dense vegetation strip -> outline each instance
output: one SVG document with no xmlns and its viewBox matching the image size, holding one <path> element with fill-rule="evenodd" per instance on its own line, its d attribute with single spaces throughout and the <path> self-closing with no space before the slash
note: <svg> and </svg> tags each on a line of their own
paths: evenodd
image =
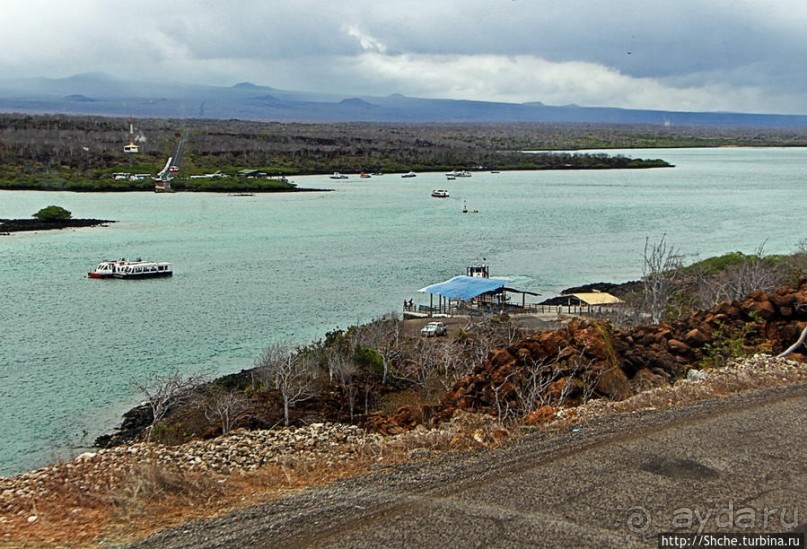
<svg viewBox="0 0 807 549">
<path fill-rule="evenodd" d="M 0 189 L 29 189 L 95 191 L 151 190 L 154 182 L 148 177 L 138 180 L 116 180 L 113 174 L 154 175 L 162 168 L 180 137 L 186 137 L 180 172 L 172 185 L 178 190 L 240 191 L 244 190 L 269 191 L 294 189 L 278 182 L 283 176 L 340 173 L 472 170 L 626 169 L 670 166 L 664 159 L 636 159 L 620 155 L 576 152 L 585 149 L 742 146 L 807 146 L 807 130 L 789 129 L 675 127 L 624 125 L 524 123 L 504 124 L 395 124 L 365 123 L 315 124 L 237 121 L 144 119 L 135 121 L 135 138 L 140 152 L 126 155 L 122 150 L 129 140 L 127 120 L 84 116 L 0 114 Z M 276 180 L 267 182 L 245 176 L 241 170 L 255 170 Z M 191 176 L 220 172 L 230 178 L 198 179 Z"/>
</svg>

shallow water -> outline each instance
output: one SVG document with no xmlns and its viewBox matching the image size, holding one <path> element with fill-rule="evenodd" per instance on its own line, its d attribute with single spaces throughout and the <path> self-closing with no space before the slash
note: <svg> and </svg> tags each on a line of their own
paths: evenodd
<svg viewBox="0 0 807 549">
<path fill-rule="evenodd" d="M 14 474 L 75 453 L 118 424 L 122 413 L 143 398 L 130 387 L 130 379 L 174 371 L 220 374 L 248 368 L 265 345 L 281 340 L 303 343 L 324 337 L 325 332 L 399 310 L 404 299 L 428 302 L 417 289 L 464 272 L 465 265 L 486 259 L 495 275 L 511 277 L 513 286 L 551 296 L 566 287 L 596 281 L 623 281 L 640 277 L 645 239 L 662 237 L 693 260 L 736 250 L 750 253 L 763 244 L 767 253 L 790 253 L 805 236 L 803 193 L 807 148 L 622 151 L 629 156 L 665 158 L 677 166 L 669 170 L 474 173 L 473 177 L 447 181 L 442 174 L 421 174 L 408 180 L 393 174 L 373 178 L 333 181 L 325 177 L 296 178 L 298 186 L 335 189 L 327 192 L 235 196 L 204 194 L 0 192 L 0 218 L 27 217 L 50 203 L 66 207 L 77 218 L 115 219 L 108 227 L 0 236 L 0 475 Z M 101 259 L 124 256 L 172 261 L 176 273 L 172 278 L 140 281 L 92 280 L 85 276 Z M 430 198 L 433 188 L 448 188 L 451 198 Z M 479 213 L 462 214 L 463 204 Z"/>
</svg>

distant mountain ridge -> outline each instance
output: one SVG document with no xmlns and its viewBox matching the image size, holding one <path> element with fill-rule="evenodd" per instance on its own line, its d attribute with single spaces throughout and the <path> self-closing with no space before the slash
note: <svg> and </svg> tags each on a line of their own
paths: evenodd
<svg viewBox="0 0 807 549">
<path fill-rule="evenodd" d="M 170 83 L 157 83 L 120 80 L 101 73 L 85 73 L 62 79 L 31 78 L 0 81 L 0 111 L 8 112 L 80 114 L 106 116 L 126 116 L 164 118 L 202 118 L 294 122 L 562 122 L 628 124 L 781 127 L 807 127 L 807 115 L 756 114 L 721 112 L 685 112 L 654 110 L 636 110 L 605 107 L 551 106 L 539 102 L 513 103 L 407 97 L 397 93 L 385 97 L 353 96 L 285 90 L 243 82 L 228 87 Z"/>
</svg>

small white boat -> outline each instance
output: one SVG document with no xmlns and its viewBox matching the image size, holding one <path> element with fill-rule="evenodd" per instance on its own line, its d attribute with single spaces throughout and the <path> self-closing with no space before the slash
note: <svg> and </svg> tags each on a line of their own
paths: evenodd
<svg viewBox="0 0 807 549">
<path fill-rule="evenodd" d="M 348 179 L 348 175 L 344 175 L 339 172 L 334 172 L 333 175 L 330 176 L 331 179 L 335 179 L 339 180 L 344 179 Z"/>
<path fill-rule="evenodd" d="M 450 193 L 446 190 L 442 189 L 432 190 L 431 196 L 437 198 L 448 198 Z"/>
<path fill-rule="evenodd" d="M 416 175 L 413 171 L 409 171 L 408 173 L 402 175 L 401 177 L 404 178 L 409 178 L 416 177 Z"/>
<path fill-rule="evenodd" d="M 107 260 L 100 262 L 94 271 L 88 272 L 88 277 L 100 279 L 110 278 L 129 279 L 154 278 L 173 276 L 172 263 L 165 262 L 145 261 L 138 259 L 130 262 L 125 259 L 115 260 Z"/>
<path fill-rule="evenodd" d="M 452 179 L 458 177 L 470 177 L 472 176 L 471 172 L 465 170 L 461 171 L 454 170 L 450 172 L 448 172 L 445 174 L 448 178 Z"/>
</svg>

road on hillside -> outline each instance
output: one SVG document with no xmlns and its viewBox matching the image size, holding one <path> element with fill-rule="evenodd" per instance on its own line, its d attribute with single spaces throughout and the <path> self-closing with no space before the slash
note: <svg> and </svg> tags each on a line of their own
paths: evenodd
<svg viewBox="0 0 807 549">
<path fill-rule="evenodd" d="M 172 161 L 171 165 L 179 169 L 181 166 L 185 143 L 187 139 L 187 131 L 183 130 L 182 134 L 180 136 L 177 140 L 172 151 Z"/>
<path fill-rule="evenodd" d="M 462 453 L 437 460 L 415 463 L 307 491 L 217 519 L 196 522 L 156 535 L 142 543 L 143 547 L 549 547 L 606 547 L 657 546 L 658 532 L 804 532 L 807 524 L 807 459 L 803 450 L 807 434 L 807 384 L 769 389 L 716 401 L 698 403 L 674 410 L 650 411 L 602 418 L 556 433 L 538 431 L 503 450 Z"/>
</svg>

